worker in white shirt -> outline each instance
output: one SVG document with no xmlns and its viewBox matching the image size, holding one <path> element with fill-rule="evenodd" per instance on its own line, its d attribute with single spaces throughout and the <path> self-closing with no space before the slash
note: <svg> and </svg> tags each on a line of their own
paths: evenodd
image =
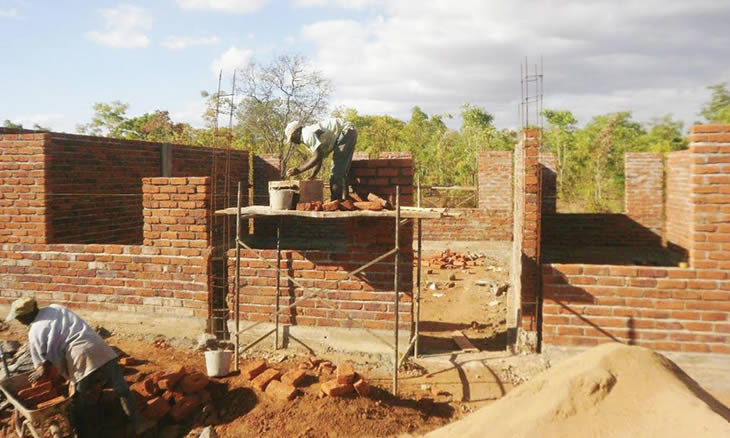
<svg viewBox="0 0 730 438">
<path fill-rule="evenodd" d="M 91 414 L 98 399 L 94 400 L 92 394 L 100 395 L 95 390 L 109 382 L 119 396 L 122 407 L 126 415 L 135 423 L 135 413 L 132 398 L 117 361 L 117 355 L 91 327 L 76 314 L 64 306 L 52 304 L 39 310 L 34 298 L 24 297 L 14 301 L 6 321 L 16 320 L 29 327 L 29 347 L 33 364 L 36 368 L 28 377 L 32 383 L 48 375 L 51 366 L 55 367 L 61 375 L 75 385 L 73 408 L 73 420 L 79 437 L 93 436 L 91 424 L 95 421 Z"/>
<path fill-rule="evenodd" d="M 298 121 L 294 121 L 288 124 L 285 129 L 286 140 L 294 144 L 305 144 L 312 153 L 312 158 L 300 166 L 287 170 L 287 176 L 291 177 L 302 173 L 310 169 L 315 168 L 309 179 L 315 179 L 324 160 L 330 152 L 333 156 L 333 163 L 330 181 L 331 200 L 342 200 L 345 187 L 349 173 L 357 139 L 357 132 L 350 122 L 339 118 L 331 118 L 305 127 Z"/>
</svg>

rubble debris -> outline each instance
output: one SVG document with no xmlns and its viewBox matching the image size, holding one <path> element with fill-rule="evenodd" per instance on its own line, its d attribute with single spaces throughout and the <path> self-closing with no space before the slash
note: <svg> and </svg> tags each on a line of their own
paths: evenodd
<svg viewBox="0 0 730 438">
<path fill-rule="evenodd" d="M 180 386 L 182 390 L 185 394 L 193 394 L 198 392 L 207 386 L 209 379 L 204 373 L 200 372 L 196 372 L 185 375 L 180 382 Z"/>
<path fill-rule="evenodd" d="M 294 386 L 277 380 L 273 380 L 268 384 L 266 388 L 265 393 L 270 395 L 281 400 L 292 400 L 296 395 L 297 390 Z"/>
<path fill-rule="evenodd" d="M 319 374 L 324 374 L 322 373 L 330 374 L 334 372 L 335 370 L 335 366 L 329 361 L 322 361 L 318 366 L 318 370 Z"/>
<path fill-rule="evenodd" d="M 266 360 L 260 359 L 261 360 L 256 360 L 252 362 L 247 365 L 241 370 L 241 374 L 248 380 L 252 380 L 261 373 L 267 368 L 267 364 Z"/>
<path fill-rule="evenodd" d="M 294 387 L 298 386 L 306 377 L 308 375 L 302 370 L 291 370 L 283 375 L 281 378 L 281 382 L 290 385 Z"/>
<path fill-rule="evenodd" d="M 480 253 L 473 253 L 459 254 L 448 249 L 439 254 L 428 259 L 428 266 L 437 269 L 463 269 L 478 266 L 483 266 L 484 264 L 485 255 Z"/>
<path fill-rule="evenodd" d="M 278 369 L 268 368 L 263 372 L 255 378 L 252 381 L 253 386 L 259 390 L 264 391 L 269 383 L 273 380 L 279 379 L 281 377 L 281 373 Z"/>
<path fill-rule="evenodd" d="M 352 361 L 345 361 L 340 364 L 337 368 L 337 379 L 338 383 L 343 384 L 349 384 L 354 383 L 356 375 Z"/>
<path fill-rule="evenodd" d="M 337 379 L 333 379 L 320 385 L 320 391 L 324 394 L 332 397 L 337 396 L 341 396 L 349 394 L 353 392 L 354 388 L 352 384 L 342 384 L 338 383 Z"/>
</svg>

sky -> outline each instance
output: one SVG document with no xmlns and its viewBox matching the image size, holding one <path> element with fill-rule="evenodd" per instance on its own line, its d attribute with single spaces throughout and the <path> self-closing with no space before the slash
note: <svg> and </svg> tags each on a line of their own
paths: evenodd
<svg viewBox="0 0 730 438">
<path fill-rule="evenodd" d="M 685 128 L 701 118 L 698 112 L 711 95 L 706 86 L 730 80 L 730 0 L 348 0 L 166 0 L 121 2 L 102 0 L 0 0 L 0 123 L 6 119 L 29 127 L 36 123 L 56 131 L 75 132 L 77 125 L 91 120 L 93 103 L 117 100 L 130 104 L 128 115 L 135 116 L 156 110 L 168 110 L 174 121 L 202 126 L 203 90 L 215 91 L 220 69 L 226 77 L 252 60 L 264 64 L 279 54 L 301 55 L 334 84 L 331 107 L 350 107 L 362 114 L 386 114 L 406 120 L 415 104 L 429 114 L 458 114 L 463 103 L 480 106 L 494 115 L 497 128 L 519 127 L 517 106 L 521 96 L 520 67 L 527 57 L 530 66 L 543 61 L 544 108 L 572 110 L 582 124 L 599 114 L 630 110 L 638 121 L 649 122 L 668 113 L 685 122 Z"/>
</svg>

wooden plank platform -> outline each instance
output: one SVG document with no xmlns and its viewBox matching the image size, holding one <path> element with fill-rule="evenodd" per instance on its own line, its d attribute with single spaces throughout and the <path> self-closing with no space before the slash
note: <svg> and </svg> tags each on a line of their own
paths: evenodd
<svg viewBox="0 0 730 438">
<path fill-rule="evenodd" d="M 464 352 L 468 353 L 475 352 L 479 352 L 480 350 L 474 346 L 468 338 L 460 331 L 456 331 L 452 333 L 452 338 L 459 348 Z"/>
<path fill-rule="evenodd" d="M 304 217 L 313 218 L 344 218 L 367 217 L 390 217 L 394 218 L 396 215 L 396 210 L 386 210 L 374 211 L 366 210 L 344 211 L 312 211 L 290 210 L 274 210 L 267 206 L 250 206 L 241 208 L 241 215 L 246 217 L 267 216 L 271 217 L 278 216 Z M 433 208 L 401 207 L 401 218 L 422 219 L 436 219 L 461 216 L 461 212 L 453 212 L 443 208 Z M 218 210 L 214 213 L 222 215 L 236 215 L 237 209 L 235 206 L 227 209 Z"/>
</svg>

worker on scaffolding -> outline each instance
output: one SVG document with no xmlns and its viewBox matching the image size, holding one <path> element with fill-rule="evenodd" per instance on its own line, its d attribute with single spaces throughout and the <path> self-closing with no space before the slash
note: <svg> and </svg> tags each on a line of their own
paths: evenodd
<svg viewBox="0 0 730 438">
<path fill-rule="evenodd" d="M 66 307 L 55 304 L 39 309 L 35 299 L 28 297 L 23 297 L 13 301 L 6 323 L 15 319 L 24 325 L 30 327 L 28 334 L 30 355 L 35 369 L 27 378 L 31 383 L 47 377 L 54 366 L 59 374 L 74 384 L 75 389 L 72 413 L 72 420 L 79 438 L 100 436 L 93 425 L 98 419 L 94 417 L 92 409 L 99 399 L 101 388 L 108 382 L 119 396 L 121 405 L 132 426 L 136 426 L 136 417 L 132 398 L 117 361 L 117 354 L 85 321 Z"/>
<path fill-rule="evenodd" d="M 350 122 L 340 118 L 330 118 L 308 126 L 304 126 L 298 121 L 294 121 L 288 124 L 285 129 L 286 140 L 293 144 L 305 144 L 313 154 L 311 158 L 300 166 L 287 170 L 287 177 L 291 177 L 302 173 L 310 169 L 315 168 L 309 179 L 315 179 L 320 170 L 323 161 L 331 152 L 333 159 L 332 173 L 330 179 L 331 200 L 342 200 L 349 173 L 357 139 L 357 132 Z"/>
</svg>

